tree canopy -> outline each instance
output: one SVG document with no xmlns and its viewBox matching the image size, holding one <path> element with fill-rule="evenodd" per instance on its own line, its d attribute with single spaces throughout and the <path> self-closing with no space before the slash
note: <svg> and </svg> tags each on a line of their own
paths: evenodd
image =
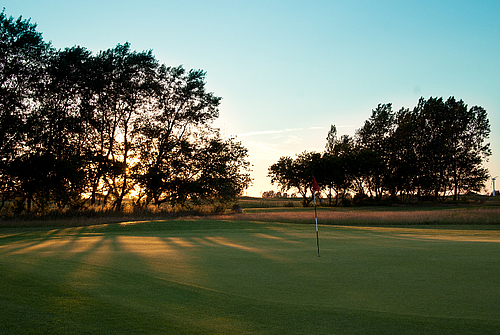
<svg viewBox="0 0 500 335">
<path fill-rule="evenodd" d="M 322 154 L 305 152 L 298 155 L 296 159 L 289 157 L 282 157 L 269 168 L 268 176 L 284 190 L 295 188 L 305 197 L 314 175 L 324 190 L 329 190 L 330 201 L 332 190 L 344 200 L 347 194 L 353 195 L 355 200 L 372 199 L 381 200 L 384 196 L 394 199 L 441 200 L 451 194 L 454 200 L 459 200 L 460 195 L 473 191 L 480 191 L 484 186 L 489 174 L 482 164 L 492 154 L 487 140 L 490 133 L 490 126 L 485 109 L 479 106 L 468 107 L 464 101 L 449 97 L 446 101 L 441 98 L 430 97 L 428 100 L 421 98 L 413 109 L 402 108 L 397 112 L 392 111 L 392 104 L 379 104 L 370 117 L 355 133 L 354 138 L 347 135 L 337 136 L 336 126 L 332 125 L 327 137 L 326 149 Z M 316 157 L 313 161 L 304 157 Z"/>
<path fill-rule="evenodd" d="M 233 138 L 225 138 L 211 124 L 219 115 L 218 108 L 222 98 L 206 90 L 206 73 L 201 70 L 186 70 L 182 66 L 170 67 L 159 63 L 151 51 L 132 51 L 129 42 L 94 54 L 85 48 L 78 46 L 57 50 L 44 40 L 29 19 L 7 17 L 3 10 L 0 16 L 0 183 L 1 207 L 8 203 L 13 204 L 16 211 L 29 210 L 44 210 L 56 204 L 60 209 L 103 205 L 121 210 L 125 199 L 131 199 L 136 206 L 169 204 L 185 206 L 189 204 L 227 202 L 235 199 L 250 183 L 247 149 Z"/>
</svg>

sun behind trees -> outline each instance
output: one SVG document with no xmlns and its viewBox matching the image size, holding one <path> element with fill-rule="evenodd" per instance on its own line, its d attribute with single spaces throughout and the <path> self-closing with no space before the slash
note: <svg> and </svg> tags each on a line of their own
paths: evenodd
<svg viewBox="0 0 500 335">
<path fill-rule="evenodd" d="M 221 99 L 205 89 L 205 71 L 160 65 L 151 51 L 136 52 L 131 50 L 128 43 L 94 54 L 80 46 L 57 50 L 43 40 L 35 25 L 28 20 L 7 18 L 3 10 L 0 16 L 0 178 L 1 209 L 9 206 L 14 212 L 31 211 L 44 211 L 51 207 L 66 208 L 81 208 L 100 205 L 122 210 L 125 198 L 132 199 L 135 206 L 170 204 L 184 206 L 188 204 L 224 203 L 235 199 L 250 183 L 247 149 L 233 139 L 225 139 L 211 124 L 218 116 L 218 109 Z"/>
<path fill-rule="evenodd" d="M 313 174 L 332 203 L 332 191 L 336 194 L 335 201 L 350 202 L 347 197 L 352 195 L 355 201 L 391 199 L 395 201 L 416 200 L 443 200 L 446 196 L 453 195 L 453 200 L 458 201 L 461 194 L 481 190 L 488 177 L 488 170 L 482 166 L 483 161 L 492 154 L 487 141 L 490 131 L 490 126 L 486 111 L 480 106 L 468 107 L 462 100 L 458 101 L 452 96 L 446 100 L 431 97 L 426 101 L 423 97 L 413 109 L 402 108 L 396 113 L 392 111 L 392 104 L 379 104 L 370 117 L 361 128 L 356 131 L 354 137 L 343 135 L 338 139 L 336 127 L 332 125 L 327 137 L 326 151 L 322 153 L 303 152 L 294 159 L 290 157 L 282 157 L 268 169 L 268 174 L 272 183 L 276 183 L 284 192 L 294 187 L 303 197 L 305 206 L 309 203 L 308 192 L 311 188 Z"/>
</svg>

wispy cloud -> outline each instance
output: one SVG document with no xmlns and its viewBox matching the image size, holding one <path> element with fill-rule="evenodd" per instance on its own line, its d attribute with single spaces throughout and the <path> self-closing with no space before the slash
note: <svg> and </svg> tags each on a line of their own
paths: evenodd
<svg viewBox="0 0 500 335">
<path fill-rule="evenodd" d="M 293 129 L 274 130 L 254 131 L 240 134 L 236 134 L 236 136 L 241 137 L 256 136 L 261 135 L 278 134 L 297 131 L 303 130 L 303 128 L 295 128 Z"/>
<path fill-rule="evenodd" d="M 235 134 L 235 136 L 240 137 L 258 136 L 260 135 L 281 134 L 285 133 L 301 131 L 310 130 L 322 130 L 329 129 L 328 127 L 324 127 L 322 126 L 320 127 L 299 128 L 294 128 L 277 130 L 273 130 L 253 131 L 249 132 L 240 134 Z"/>
<path fill-rule="evenodd" d="M 262 142 L 258 142 L 250 141 L 252 142 L 247 142 L 247 145 L 252 146 L 252 147 L 257 149 L 261 149 L 268 152 L 280 152 L 280 151 L 277 147 L 276 149 L 276 145 L 271 144 Z"/>
<path fill-rule="evenodd" d="M 309 127 L 308 130 L 321 130 L 328 129 L 328 127 L 320 126 L 316 126 L 318 127 Z"/>
</svg>

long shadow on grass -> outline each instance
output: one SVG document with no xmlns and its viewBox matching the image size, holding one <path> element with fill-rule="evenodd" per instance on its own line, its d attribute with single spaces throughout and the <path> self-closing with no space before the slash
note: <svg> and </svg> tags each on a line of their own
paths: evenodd
<svg viewBox="0 0 500 335">
<path fill-rule="evenodd" d="M 287 299 L 276 300 L 249 296 L 264 284 L 271 284 L 278 290 L 281 283 L 289 288 L 311 289 L 306 280 L 319 283 L 330 278 L 314 278 L 314 274 L 293 274 L 297 267 L 307 263 L 299 263 L 288 269 L 286 263 L 297 253 L 279 250 L 291 243 L 304 253 L 314 250 L 314 231 L 309 231 L 309 227 L 288 231 L 281 225 L 243 224 L 237 229 L 212 222 L 210 228 L 197 222 L 192 226 L 194 233 L 177 221 L 173 226 L 163 226 L 138 225 L 133 227 L 107 226 L 102 229 L 57 230 L 43 236 L 34 244 L 9 250 L 3 253 L 7 270 L 0 273 L 2 314 L 0 321 L 5 333 L 117 333 L 232 333 L 297 334 L 314 333 L 318 334 L 343 333 L 363 334 L 370 333 L 437 333 L 494 333 L 500 325 L 498 320 L 472 320 L 415 316 L 342 308 Z M 375 260 L 368 252 L 375 251 L 385 259 L 403 259 L 389 252 L 395 245 L 372 246 L 343 242 L 338 247 L 336 256 L 343 257 L 334 263 L 342 273 L 338 278 L 347 281 L 347 270 L 339 268 L 358 269 L 366 278 L 375 277 L 362 267 Z M 380 280 L 388 280 L 384 273 L 401 275 L 401 267 L 380 268 Z M 314 259 L 314 251 L 309 262 L 316 261 L 316 270 L 328 264 L 327 258 Z M 287 273 L 304 280 L 303 284 L 290 282 Z M 28 264 L 20 269 L 14 265 L 17 261 Z M 451 253 L 455 248 L 448 250 L 436 247 L 436 251 Z M 383 267 L 391 264 L 385 260 L 378 260 Z M 430 252 L 416 254 L 424 257 L 428 254 L 438 257 Z M 423 259 L 415 263 L 425 265 L 428 259 Z M 253 270 L 262 270 L 262 273 L 252 274 Z M 212 285 L 217 279 L 224 282 Z M 479 250 L 468 250 L 478 255 Z M 316 295 L 320 296 L 321 292 L 315 288 Z M 234 286 L 225 290 L 225 284 Z M 364 255 L 358 248 L 368 251 Z M 355 233 L 350 231 L 346 239 Z M 361 282 L 370 283 L 364 277 Z M 395 286 L 401 285 L 394 280 Z"/>
<path fill-rule="evenodd" d="M 44 243 L 51 239 L 64 229 L 52 229 L 42 234 L 41 235 L 39 231 L 33 232 L 20 233 L 1 237 L 0 243 L 5 245 L 17 242 L 21 245 L 11 248 L 6 248 L 5 251 L 0 251 L 0 255 L 28 249 Z M 27 243 L 22 243 L 27 240 L 33 240 Z"/>
<path fill-rule="evenodd" d="M 2 282 L 3 290 L 18 291 L 4 301 L 2 325 L 16 333 L 32 332 L 53 333 L 148 333 L 152 329 L 158 333 L 167 325 L 158 321 L 156 310 L 158 303 L 154 298 L 165 284 L 155 277 L 145 263 L 145 258 L 127 250 L 118 234 L 105 234 L 94 236 L 83 236 L 76 234 L 60 245 L 55 245 L 47 238 L 42 240 L 48 244 L 35 250 L 19 249 L 11 256 L 16 260 L 30 265 L 3 275 Z M 19 319 L 14 319 L 17 314 Z M 169 329 L 174 329 L 171 324 Z M 27 315 L 31 316 L 26 320 Z"/>
</svg>

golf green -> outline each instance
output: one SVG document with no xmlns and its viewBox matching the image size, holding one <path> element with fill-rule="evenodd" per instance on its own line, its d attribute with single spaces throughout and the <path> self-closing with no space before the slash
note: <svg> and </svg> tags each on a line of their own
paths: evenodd
<svg viewBox="0 0 500 335">
<path fill-rule="evenodd" d="M 0 229 L 0 334 L 224 334 L 496 334 L 500 328 L 500 235 L 499 230 L 407 228 L 319 226 L 320 254 L 318 258 L 315 225 L 280 223 L 193 219 L 189 220 L 152 221 L 70 228 L 44 229 Z"/>
</svg>

